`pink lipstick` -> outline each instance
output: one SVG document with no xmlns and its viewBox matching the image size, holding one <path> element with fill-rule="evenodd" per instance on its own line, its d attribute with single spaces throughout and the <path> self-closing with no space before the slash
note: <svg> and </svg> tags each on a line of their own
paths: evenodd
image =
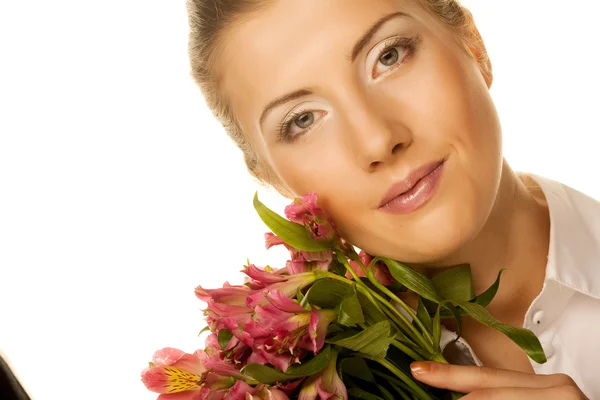
<svg viewBox="0 0 600 400">
<path fill-rule="evenodd" d="M 397 214 L 408 214 L 418 209 L 434 196 L 439 186 L 443 172 L 446 159 L 426 164 L 414 170 L 404 179 L 392 185 L 380 203 L 379 210 L 390 213 Z"/>
</svg>

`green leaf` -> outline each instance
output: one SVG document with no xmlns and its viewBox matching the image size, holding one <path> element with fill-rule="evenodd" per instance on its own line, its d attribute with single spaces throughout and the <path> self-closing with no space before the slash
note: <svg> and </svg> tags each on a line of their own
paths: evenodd
<svg viewBox="0 0 600 400">
<path fill-rule="evenodd" d="M 429 332 L 432 332 L 433 326 L 431 317 L 424 304 L 422 300 L 423 299 L 419 297 L 416 316 L 421 322 Z"/>
<path fill-rule="evenodd" d="M 501 275 L 506 270 L 502 268 L 499 272 L 496 280 L 486 291 L 470 300 L 471 303 L 475 303 L 480 305 L 484 307 L 487 307 L 493 299 L 497 293 L 499 287 Z M 441 317 L 444 318 L 451 318 L 456 316 L 454 315 L 465 315 L 465 311 L 459 308 L 454 308 L 454 314 L 446 310 L 442 310 Z"/>
<path fill-rule="evenodd" d="M 340 338 L 337 336 L 331 339 L 327 340 L 327 342 L 359 352 L 375 359 L 385 357 L 390 344 L 394 339 L 390 331 L 390 322 L 386 320 L 371 326 L 350 337 L 346 337 Z"/>
<path fill-rule="evenodd" d="M 331 356 L 331 346 L 325 346 L 321 351 L 321 352 L 306 363 L 290 367 L 285 374 L 297 378 L 313 375 L 322 370 L 329 363 Z"/>
<path fill-rule="evenodd" d="M 501 275 L 506 270 L 502 268 L 499 272 L 496 280 L 486 291 L 472 299 L 471 302 L 474 302 L 484 307 L 488 306 L 493 299 L 497 293 L 499 287 Z"/>
<path fill-rule="evenodd" d="M 233 335 L 229 330 L 225 329 L 221 329 L 218 333 L 218 342 L 221 349 L 225 350 L 230 341 L 233 336 Z"/>
<path fill-rule="evenodd" d="M 365 381 L 373 383 L 375 382 L 375 378 L 370 368 L 366 362 L 362 357 L 356 356 L 343 359 L 340 363 L 341 369 L 343 373 L 356 377 Z"/>
<path fill-rule="evenodd" d="M 441 334 L 441 327 L 440 310 L 440 306 L 438 306 L 438 310 L 435 314 L 433 321 L 433 338 L 434 352 L 438 353 L 441 352 L 440 346 Z"/>
<path fill-rule="evenodd" d="M 494 318 L 484 307 L 478 304 L 464 301 L 452 300 L 451 302 L 464 310 L 468 316 L 485 325 L 491 327 L 508 336 L 511 340 L 522 348 L 532 360 L 539 364 L 545 363 L 547 360 L 538 338 L 536 337 L 534 333 L 527 329 L 515 327 L 507 324 L 502 323 Z"/>
<path fill-rule="evenodd" d="M 456 322 L 457 332 L 457 338 L 454 340 L 457 341 L 462 335 L 462 316 L 461 311 L 463 310 L 456 308 L 450 304 L 443 303 L 445 308 L 448 310 Z"/>
<path fill-rule="evenodd" d="M 348 391 L 349 398 L 363 399 L 370 400 L 386 400 L 381 397 L 372 394 L 362 389 L 358 388 L 349 388 Z"/>
<path fill-rule="evenodd" d="M 302 302 L 305 296 L 304 295 L 301 290 L 300 285 L 297 289 L 296 298 L 301 305 L 302 303 Z"/>
<path fill-rule="evenodd" d="M 390 272 L 395 279 L 410 290 L 427 299 L 438 303 L 444 300 L 437 292 L 435 287 L 430 279 L 401 263 L 390 259 L 380 257 L 376 257 L 372 262 L 382 261 L 386 264 Z"/>
<path fill-rule="evenodd" d="M 353 286 L 336 280 L 326 279 L 322 279 L 315 282 L 308 291 L 305 296 L 304 301 L 310 304 L 318 306 L 322 308 L 330 309 L 334 309 L 342 303 L 344 299 L 353 295 L 354 291 Z"/>
<path fill-rule="evenodd" d="M 468 301 L 474 298 L 475 294 L 473 290 L 471 272 L 469 264 L 463 264 L 448 270 L 446 270 L 433 277 L 432 281 L 438 294 L 445 299 L 454 299 Z"/>
<path fill-rule="evenodd" d="M 341 263 L 338 261 L 337 257 L 333 257 L 333 259 L 329 267 L 329 271 L 341 276 L 345 276 L 346 271 L 346 267 Z"/>
<path fill-rule="evenodd" d="M 259 216 L 262 220 L 273 233 L 286 243 L 298 250 L 309 252 L 317 252 L 327 250 L 333 247 L 330 242 L 318 241 L 312 238 L 304 226 L 294 223 L 282 217 L 268 208 L 258 200 L 258 193 L 256 193 L 253 202 L 255 208 Z"/>
<path fill-rule="evenodd" d="M 198 334 L 199 337 L 202 333 L 203 333 L 210 330 L 211 329 L 207 326 L 203 328 Z"/>
<path fill-rule="evenodd" d="M 356 326 L 357 324 L 361 324 L 365 322 L 364 316 L 362 310 L 356 291 L 355 287 L 352 287 L 354 293 L 346 298 L 340 303 L 338 311 L 338 323 L 350 327 Z"/>
<path fill-rule="evenodd" d="M 331 350 L 330 346 L 326 346 L 319 354 L 306 363 L 299 366 L 290 367 L 285 373 L 277 369 L 261 364 L 249 364 L 240 370 L 242 373 L 264 384 L 274 384 L 278 382 L 282 382 L 316 374 L 322 370 L 329 362 L 331 355 Z"/>
<path fill-rule="evenodd" d="M 384 312 L 380 310 L 377 306 L 370 301 L 365 294 L 359 291 L 357 294 L 365 320 L 368 325 L 374 325 L 379 322 L 384 321 L 388 319 Z"/>
</svg>

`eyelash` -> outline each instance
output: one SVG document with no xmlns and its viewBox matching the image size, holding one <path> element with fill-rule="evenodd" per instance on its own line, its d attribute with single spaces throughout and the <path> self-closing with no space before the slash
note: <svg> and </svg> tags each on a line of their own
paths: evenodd
<svg viewBox="0 0 600 400">
<path fill-rule="evenodd" d="M 383 54 L 396 47 L 404 47 L 406 51 L 404 56 L 397 64 L 389 69 L 395 69 L 405 63 L 408 59 L 414 55 L 417 45 L 420 40 L 420 37 L 416 36 L 414 37 L 395 37 L 388 40 L 385 44 L 384 48 L 378 53 L 377 62 Z M 292 143 L 303 134 L 297 134 L 293 136 L 289 136 L 289 130 L 292 124 L 295 120 L 297 118 L 308 112 L 317 112 L 313 110 L 299 109 L 290 114 L 287 118 L 280 123 L 277 128 L 278 134 L 277 142 L 285 142 Z M 305 131 L 305 132 L 311 129 L 313 125 Z"/>
<path fill-rule="evenodd" d="M 377 60 L 379 63 L 379 60 L 383 54 L 396 47 L 402 47 L 405 49 L 405 53 L 403 57 L 399 60 L 397 64 L 391 67 L 388 71 L 393 70 L 404 64 L 407 60 L 413 56 L 416 50 L 418 44 L 420 40 L 420 36 L 416 36 L 412 37 L 396 37 L 392 38 L 385 42 L 385 45 L 381 52 L 378 55 Z"/>
<path fill-rule="evenodd" d="M 288 117 L 279 124 L 277 128 L 278 133 L 278 137 L 277 142 L 287 142 L 291 143 L 295 141 L 300 135 L 296 135 L 292 136 L 289 135 L 289 130 L 291 126 L 294 122 L 296 118 L 305 114 L 308 110 L 302 108 L 292 112 Z"/>
</svg>

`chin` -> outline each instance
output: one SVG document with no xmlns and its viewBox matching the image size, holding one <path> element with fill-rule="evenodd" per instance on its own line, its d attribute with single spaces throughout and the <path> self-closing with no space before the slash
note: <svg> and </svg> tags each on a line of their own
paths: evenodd
<svg viewBox="0 0 600 400">
<path fill-rule="evenodd" d="M 460 201 L 439 204 L 412 224 L 397 223 L 390 231 L 380 230 L 377 234 L 380 240 L 368 244 L 373 244 L 374 254 L 391 258 L 409 264 L 444 267 L 459 264 L 467 261 L 460 258 L 464 248 L 477 236 L 485 222 L 485 218 L 474 211 L 478 209 L 473 201 L 467 201 L 464 196 Z"/>
</svg>

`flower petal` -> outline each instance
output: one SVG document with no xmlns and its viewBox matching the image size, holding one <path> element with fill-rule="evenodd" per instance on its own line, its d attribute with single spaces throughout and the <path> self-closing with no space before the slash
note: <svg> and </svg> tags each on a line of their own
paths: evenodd
<svg viewBox="0 0 600 400">
<path fill-rule="evenodd" d="M 235 306 L 245 306 L 245 299 L 251 291 L 247 286 L 233 286 L 226 282 L 222 288 L 216 289 L 205 289 L 200 286 L 196 287 L 195 294 L 200 300 L 207 302 L 212 299 L 214 301 L 218 303 L 223 303 Z"/>
<path fill-rule="evenodd" d="M 325 339 L 327 332 L 328 325 L 337 318 L 337 312 L 333 310 L 319 310 L 312 306 L 310 322 L 308 330 L 312 344 L 314 354 L 317 354 L 321 350 L 324 345 Z"/>
<path fill-rule="evenodd" d="M 273 283 L 285 281 L 286 277 L 280 275 L 266 270 L 260 269 L 253 264 L 252 264 L 241 271 L 254 280 L 264 283 Z"/>
<path fill-rule="evenodd" d="M 301 306 L 301 305 L 295 302 L 290 298 L 286 296 L 278 290 L 272 290 L 267 293 L 266 296 L 269 302 L 279 309 L 285 312 L 297 314 L 298 313 L 304 313 L 308 311 Z"/>
<path fill-rule="evenodd" d="M 142 373 L 142 381 L 148 390 L 160 393 L 175 393 L 193 390 L 199 390 L 203 388 L 204 377 L 201 375 L 194 374 L 172 366 L 160 366 L 145 369 Z"/>
</svg>

